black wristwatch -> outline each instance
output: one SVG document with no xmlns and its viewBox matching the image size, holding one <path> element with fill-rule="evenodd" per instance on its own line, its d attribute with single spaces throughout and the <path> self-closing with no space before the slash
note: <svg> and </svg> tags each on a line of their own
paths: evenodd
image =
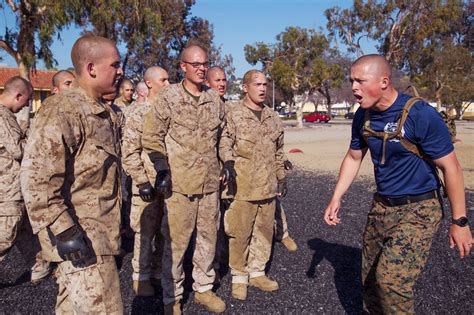
<svg viewBox="0 0 474 315">
<path fill-rule="evenodd" d="M 457 219 L 452 219 L 452 224 L 455 224 L 461 227 L 464 227 L 468 225 L 468 218 L 464 216 L 462 217 L 461 217 Z"/>
</svg>

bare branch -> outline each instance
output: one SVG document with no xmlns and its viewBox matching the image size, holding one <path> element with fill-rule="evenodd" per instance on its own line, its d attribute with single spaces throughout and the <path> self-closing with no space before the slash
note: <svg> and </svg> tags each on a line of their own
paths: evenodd
<svg viewBox="0 0 474 315">
<path fill-rule="evenodd" d="M 0 48 L 1 48 L 7 52 L 11 57 L 15 58 L 15 61 L 17 58 L 17 51 L 14 50 L 9 43 L 4 40 L 0 40 Z"/>
</svg>

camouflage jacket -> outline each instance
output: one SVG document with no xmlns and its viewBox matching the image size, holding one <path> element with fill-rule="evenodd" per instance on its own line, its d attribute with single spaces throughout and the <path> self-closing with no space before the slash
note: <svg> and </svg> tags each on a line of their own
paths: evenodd
<svg viewBox="0 0 474 315">
<path fill-rule="evenodd" d="M 123 96 L 119 96 L 121 97 L 116 98 L 113 103 L 117 106 L 121 108 L 122 110 L 131 105 L 132 103 L 127 101 L 123 99 Z"/>
<path fill-rule="evenodd" d="M 262 112 L 260 122 L 256 116 L 243 102 L 243 100 L 226 106 L 226 123 L 220 143 L 219 154 L 223 162 L 235 160 L 235 169 L 237 174 L 235 199 L 251 201 L 262 200 L 275 197 L 277 192 L 277 181 L 285 178 L 284 162 L 285 156 L 283 148 L 284 131 L 280 119 L 274 111 L 265 106 Z"/>
<path fill-rule="evenodd" d="M 120 200 L 121 196 L 120 181 L 120 166 L 118 131 L 115 113 L 101 103 L 88 96 L 84 90 L 77 88 L 60 93 L 46 100 L 47 104 L 36 116 L 33 129 L 27 143 L 21 169 L 21 180 L 22 190 L 33 232 L 38 233 L 48 228 L 55 236 L 76 224 L 81 226 L 89 243 L 97 255 L 117 255 L 120 250 Z"/>
<path fill-rule="evenodd" d="M 160 91 L 151 104 L 152 108 L 145 118 L 142 141 L 145 152 L 149 154 L 152 161 L 157 165 L 158 170 L 169 168 L 171 173 L 172 183 L 172 190 L 184 194 L 190 195 L 215 192 L 219 190 L 219 181 L 220 167 L 217 155 L 217 145 L 224 119 L 224 105 L 216 91 L 204 87 L 198 103 L 184 90 L 182 82 L 165 87 Z"/>
<path fill-rule="evenodd" d="M 150 160 L 149 156 L 143 150 L 142 141 L 143 125 L 144 115 L 150 111 L 151 105 L 147 102 L 143 103 L 132 107 L 127 112 L 127 117 L 124 132 L 122 146 L 122 161 L 123 167 L 127 174 L 131 176 L 133 181 L 133 186 L 132 190 L 134 194 L 138 194 L 138 190 L 137 185 L 149 182 L 153 185 L 156 176 L 153 164 Z"/>
<path fill-rule="evenodd" d="M 23 135 L 14 113 L 4 106 L 0 104 L 0 202 L 18 201 L 22 200 L 20 185 L 20 165 L 23 154 Z M 15 215 L 15 213 L 3 213 L 4 209 L 0 205 L 0 214 Z"/>
</svg>

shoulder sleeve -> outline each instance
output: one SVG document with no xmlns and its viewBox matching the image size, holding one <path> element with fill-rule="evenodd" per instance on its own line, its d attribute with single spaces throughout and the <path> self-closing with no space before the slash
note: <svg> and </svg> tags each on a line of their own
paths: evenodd
<svg viewBox="0 0 474 315">
<path fill-rule="evenodd" d="M 127 173 L 131 176 L 136 185 L 148 182 L 148 179 L 146 174 L 141 156 L 143 148 L 141 143 L 143 126 L 143 119 L 142 112 L 139 107 L 138 109 L 131 109 L 128 113 L 124 129 L 122 143 L 122 153 L 123 167 Z"/>
<path fill-rule="evenodd" d="M 20 127 L 14 119 L 9 119 L 0 114 L 0 147 L 3 146 L 8 153 L 15 160 L 20 161 L 23 155 L 22 142 L 21 144 L 22 133 Z"/>
<path fill-rule="evenodd" d="M 438 159 L 452 152 L 454 149 L 449 131 L 444 121 L 435 108 L 424 102 L 417 102 L 413 107 L 410 112 L 404 126 L 404 131 L 409 140 L 419 145 L 424 153 L 432 159 Z"/>
<path fill-rule="evenodd" d="M 170 90 L 166 88 L 160 92 L 151 104 L 151 109 L 145 116 L 144 120 L 142 140 L 143 148 L 150 157 L 150 160 L 161 169 L 168 169 L 166 147 L 165 142 L 165 138 L 168 132 L 169 125 L 170 121 L 171 113 L 167 99 L 168 95 L 163 92 Z"/>
<path fill-rule="evenodd" d="M 72 158 L 72 149 L 65 139 L 77 144 L 82 137 L 78 122 L 78 117 L 62 106 L 66 104 L 50 104 L 54 106 L 49 106 L 37 114 L 35 121 L 35 127 L 32 131 L 25 148 L 25 152 L 21 167 L 20 180 L 25 203 L 34 233 L 38 232 L 46 227 L 50 227 L 52 232 L 56 235 L 72 226 L 74 222 L 68 213 L 62 189 L 66 179 L 68 160 Z"/>
<path fill-rule="evenodd" d="M 361 132 L 364 121 L 365 110 L 362 109 L 362 108 L 358 108 L 356 112 L 353 119 L 351 132 L 351 136 L 350 149 L 356 150 L 360 150 L 366 148 L 367 144 L 363 137 Z"/>
<path fill-rule="evenodd" d="M 224 162 L 229 161 L 235 161 L 234 149 L 233 149 L 235 141 L 235 125 L 232 119 L 232 107 L 230 104 L 226 104 L 225 111 L 225 121 L 224 126 L 219 143 L 219 155 L 220 159 Z"/>
</svg>

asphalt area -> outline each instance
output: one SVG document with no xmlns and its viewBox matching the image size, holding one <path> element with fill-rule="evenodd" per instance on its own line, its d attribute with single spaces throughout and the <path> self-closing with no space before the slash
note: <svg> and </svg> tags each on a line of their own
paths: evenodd
<svg viewBox="0 0 474 315">
<path fill-rule="evenodd" d="M 342 210 L 342 224 L 337 227 L 327 227 L 322 220 L 322 214 L 337 179 L 332 175 L 324 175 L 314 172 L 298 169 L 291 174 L 289 181 L 289 194 L 282 202 L 287 214 L 291 236 L 295 239 L 299 247 L 297 253 L 290 253 L 279 243 L 274 244 L 272 258 L 268 266 L 268 275 L 279 282 L 280 290 L 274 293 L 261 292 L 254 288 L 249 288 L 248 299 L 243 302 L 231 299 L 230 274 L 227 270 L 217 291 L 218 295 L 224 298 L 227 304 L 226 314 L 357 314 L 362 313 L 362 298 L 360 280 L 361 254 L 361 238 L 374 187 L 370 178 L 363 178 L 355 182 L 343 201 Z M 445 210 L 446 215 L 434 240 L 427 264 L 416 285 L 416 314 L 474 314 L 474 254 L 460 261 L 455 251 L 450 249 L 447 237 L 450 219 L 449 210 Z M 36 286 L 30 285 L 28 268 L 15 247 L 0 266 L 0 313 L 53 314 L 57 289 L 54 278 L 50 277 Z M 126 314 L 153 314 L 162 313 L 161 292 L 157 292 L 156 296 L 147 298 L 137 298 L 133 296 L 131 273 L 131 253 L 127 253 L 120 274 L 122 294 Z M 183 311 L 193 315 L 206 313 L 205 308 L 194 303 L 190 275 L 192 267 L 188 256 L 186 263 L 187 277 Z M 470 221 L 474 223 L 474 190 L 467 192 L 468 214 Z"/>
</svg>

